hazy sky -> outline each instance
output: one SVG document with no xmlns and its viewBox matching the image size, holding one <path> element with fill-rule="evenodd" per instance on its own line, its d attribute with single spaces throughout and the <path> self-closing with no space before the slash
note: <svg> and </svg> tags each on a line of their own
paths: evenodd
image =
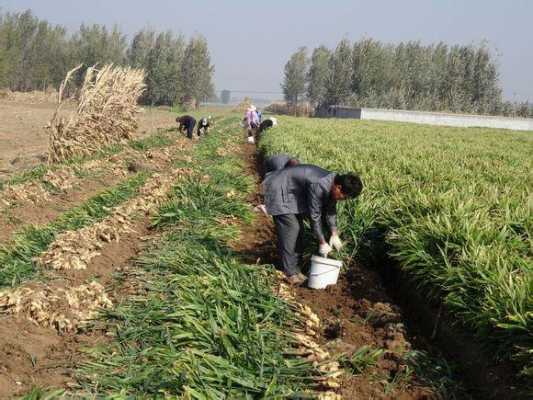
<svg viewBox="0 0 533 400">
<path fill-rule="evenodd" d="M 215 80 L 217 89 L 250 90 L 279 92 L 283 66 L 291 53 L 301 46 L 315 47 L 322 44 L 332 47 L 345 36 L 353 41 L 365 36 L 389 42 L 419 40 L 425 43 L 444 41 L 451 44 L 479 43 L 482 39 L 487 39 L 491 48 L 498 52 L 502 84 L 506 98 L 516 100 L 533 99 L 533 0 L 351 0 L 270 0 L 266 1 L 218 0 L 197 0 L 191 1 L 163 0 L 0 0 L 0 8 L 4 11 L 18 11 L 31 8 L 37 16 L 74 30 L 82 23 L 118 24 L 126 34 L 130 34 L 146 26 L 160 30 L 170 29 L 187 35 L 201 33 L 207 38 L 216 69 Z"/>
</svg>

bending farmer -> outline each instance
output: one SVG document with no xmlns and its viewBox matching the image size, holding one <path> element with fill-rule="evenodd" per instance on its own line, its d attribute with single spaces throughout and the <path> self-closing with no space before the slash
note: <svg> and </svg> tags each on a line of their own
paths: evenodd
<svg viewBox="0 0 533 400">
<path fill-rule="evenodd" d="M 255 106 L 254 105 L 250 105 L 250 107 L 246 110 L 245 117 L 245 122 L 247 130 L 248 137 L 254 137 L 256 129 L 259 127 L 259 121 Z"/>
<path fill-rule="evenodd" d="M 193 138 L 193 133 L 196 122 L 195 118 L 189 115 L 185 115 L 180 117 L 176 118 L 176 122 L 178 123 L 178 127 L 179 131 L 183 133 L 185 130 L 188 138 L 191 139 Z"/>
<path fill-rule="evenodd" d="M 291 284 L 302 284 L 306 279 L 298 266 L 303 250 L 303 219 L 309 216 L 314 234 L 319 241 L 319 254 L 326 257 L 333 247 L 338 250 L 343 246 L 336 227 L 336 202 L 350 198 L 355 198 L 361 193 L 363 185 L 358 175 L 350 174 L 338 175 L 314 165 L 303 164 L 288 167 L 268 173 L 263 183 L 266 210 L 274 219 L 278 243 L 278 251 L 284 271 L 288 277 Z M 323 231 L 322 223 L 323 218 L 331 231 L 329 245 Z"/>
</svg>

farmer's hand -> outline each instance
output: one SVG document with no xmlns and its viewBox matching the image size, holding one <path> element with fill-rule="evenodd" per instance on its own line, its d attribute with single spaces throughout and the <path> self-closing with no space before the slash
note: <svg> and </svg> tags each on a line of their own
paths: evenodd
<svg viewBox="0 0 533 400">
<path fill-rule="evenodd" d="M 332 250 L 331 246 L 326 242 L 324 242 L 320 244 L 319 249 L 319 254 L 324 257 L 327 257 L 328 255 Z"/>
<path fill-rule="evenodd" d="M 339 237 L 338 233 L 333 233 L 331 237 L 330 238 L 329 245 L 334 248 L 338 251 L 342 248 L 343 244 Z"/>
<path fill-rule="evenodd" d="M 268 213 L 265 205 L 264 204 L 260 204 L 254 208 L 254 211 L 258 212 L 262 212 L 264 215 L 268 216 Z"/>
</svg>

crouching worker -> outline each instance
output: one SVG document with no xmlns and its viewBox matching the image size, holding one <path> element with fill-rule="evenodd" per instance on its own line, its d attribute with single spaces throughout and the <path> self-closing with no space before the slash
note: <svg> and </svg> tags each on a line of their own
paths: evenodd
<svg viewBox="0 0 533 400">
<path fill-rule="evenodd" d="M 272 127 L 277 125 L 277 119 L 273 117 L 271 117 L 261 122 L 258 129 L 258 133 L 261 133 Z"/>
<path fill-rule="evenodd" d="M 303 240 L 304 218 L 309 217 L 314 234 L 319 242 L 319 254 L 325 257 L 330 253 L 333 247 L 339 251 L 342 246 L 336 223 L 336 202 L 351 198 L 355 198 L 361 193 L 363 186 L 360 177 L 352 173 L 341 175 L 331 172 L 314 165 L 301 164 L 268 173 L 263 183 L 266 211 L 273 216 L 277 234 L 278 252 L 284 271 L 290 284 L 297 285 L 302 284 L 307 278 L 301 272 L 299 265 L 303 250 Z M 322 225 L 324 219 L 331 233 L 328 245 Z"/>
<path fill-rule="evenodd" d="M 259 125 L 259 121 L 255 106 L 251 105 L 246 111 L 244 120 L 248 138 L 252 138 L 251 143 L 255 142 L 255 137 L 256 131 Z"/>
<path fill-rule="evenodd" d="M 199 137 L 201 134 L 206 135 L 211 125 L 211 116 L 207 117 L 202 117 L 198 123 L 197 134 Z"/>
<path fill-rule="evenodd" d="M 193 134 L 195 125 L 196 125 L 196 119 L 189 115 L 179 117 L 175 119 L 178 124 L 178 128 L 181 133 L 185 133 L 186 132 L 188 138 L 191 139 L 193 138 Z"/>
</svg>

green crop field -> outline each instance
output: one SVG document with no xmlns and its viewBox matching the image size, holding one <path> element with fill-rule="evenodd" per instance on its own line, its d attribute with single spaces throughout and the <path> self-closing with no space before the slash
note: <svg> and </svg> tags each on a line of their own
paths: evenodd
<svg viewBox="0 0 533 400">
<path fill-rule="evenodd" d="M 341 232 L 362 254 L 369 241 L 384 245 L 396 265 L 410 277 L 425 296 L 443 304 L 452 315 L 485 343 L 494 345 L 496 356 L 515 360 L 522 375 L 533 376 L 533 217 L 533 167 L 533 133 L 478 129 L 469 129 L 346 120 L 324 120 L 281 117 L 279 127 L 269 131 L 261 140 L 262 150 L 269 154 L 284 152 L 299 157 L 302 162 L 313 163 L 335 171 L 355 171 L 361 174 L 365 187 L 361 198 L 340 207 Z"/>
</svg>

